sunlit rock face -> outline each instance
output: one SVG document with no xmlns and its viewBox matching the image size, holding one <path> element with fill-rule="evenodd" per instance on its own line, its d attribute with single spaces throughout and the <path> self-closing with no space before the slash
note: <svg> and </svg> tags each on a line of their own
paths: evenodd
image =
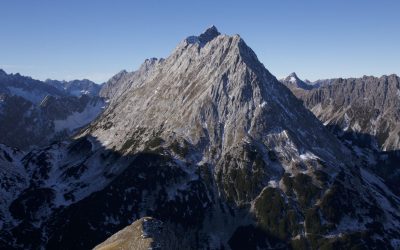
<svg viewBox="0 0 400 250">
<path fill-rule="evenodd" d="M 213 249 L 276 248 L 319 249 L 324 247 L 345 248 L 367 243 L 372 247 L 386 246 L 390 248 L 399 237 L 399 199 L 389 191 L 381 180 L 353 161 L 353 156 L 292 93 L 264 68 L 254 53 L 238 35 L 230 36 L 220 34 L 214 26 L 202 34 L 184 39 L 166 59 L 146 61 L 141 69 L 132 73 L 122 72 L 110 81 L 103 93 L 110 99 L 110 104 L 100 117 L 74 137 L 74 141 L 57 143 L 15 159 L 15 167 L 20 166 L 24 183 L 7 202 L 1 233 L 2 245 L 19 248 L 51 248 L 86 249 L 111 243 L 141 245 L 144 238 L 122 240 L 132 227 L 145 227 L 143 217 L 151 217 L 167 228 L 168 238 L 180 243 L 187 249 Z"/>
</svg>

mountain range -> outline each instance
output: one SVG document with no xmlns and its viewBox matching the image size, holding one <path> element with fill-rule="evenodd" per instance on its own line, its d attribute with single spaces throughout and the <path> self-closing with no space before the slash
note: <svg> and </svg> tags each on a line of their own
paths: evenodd
<svg viewBox="0 0 400 250">
<path fill-rule="evenodd" d="M 0 69 L 0 128 L 1 140 L 0 142 L 12 147 L 17 147 L 24 150 L 28 150 L 40 146 L 44 146 L 54 141 L 65 139 L 80 128 L 88 124 L 101 113 L 106 105 L 106 100 L 100 97 L 99 93 L 101 86 L 88 80 L 77 80 L 68 82 L 52 80 L 41 81 L 17 74 L 8 74 Z"/>
<path fill-rule="evenodd" d="M 335 87 L 335 82 L 312 86 L 292 74 L 281 82 L 266 69 L 254 52 L 239 35 L 223 35 L 213 26 L 198 36 L 191 36 L 181 41 L 166 59 L 147 59 L 138 70 L 133 72 L 122 71 L 103 84 L 93 97 L 108 101 L 106 108 L 70 137 L 25 152 L 5 145 L 0 145 L 0 192 L 2 201 L 0 207 L 0 248 L 38 249 L 245 249 L 398 249 L 400 245 L 400 198 L 388 180 L 381 177 L 367 157 L 388 149 L 396 149 L 395 137 L 362 147 L 346 141 L 327 125 L 334 125 L 345 134 L 350 128 L 364 127 L 357 115 L 352 116 L 347 129 L 341 127 L 342 123 L 327 123 L 341 119 L 325 110 L 330 119 L 324 120 L 314 107 L 330 105 L 342 113 L 339 106 L 350 103 L 353 95 L 346 92 L 336 93 L 346 85 Z M 397 102 L 387 94 L 384 99 L 373 97 L 375 107 L 389 109 Z M 57 99 L 63 88 L 54 87 L 49 98 Z M 388 86 L 392 78 L 399 79 L 391 76 L 379 83 Z M 70 93 L 83 93 L 71 87 Z M 396 168 L 385 167 L 387 171 L 395 172 Z M 92 98 L 85 95 L 77 98 Z M 338 105 L 334 102 L 337 94 Z"/>
<path fill-rule="evenodd" d="M 305 106 L 309 109 L 327 126 L 335 127 L 346 132 L 351 132 L 369 135 L 373 137 L 368 146 L 386 151 L 391 150 L 395 150 L 400 148 L 400 129 L 399 125 L 400 113 L 400 78 L 396 75 L 392 75 L 379 77 L 366 76 L 359 78 L 342 79 L 342 78 L 319 81 L 315 85 L 308 84 L 302 81 L 296 77 L 294 84 L 285 79 L 282 82 L 291 89 L 294 94 L 304 102 Z"/>
<path fill-rule="evenodd" d="M 373 171 L 378 175 L 383 178 L 396 194 L 400 194 L 398 182 L 400 178 L 400 140 L 400 78 L 396 75 L 378 77 L 366 76 L 359 78 L 319 80 L 313 83 L 307 83 L 299 79 L 293 72 L 296 79 L 295 83 L 288 81 L 289 77 L 281 81 L 293 92 L 316 117 L 351 150 Z"/>
</svg>

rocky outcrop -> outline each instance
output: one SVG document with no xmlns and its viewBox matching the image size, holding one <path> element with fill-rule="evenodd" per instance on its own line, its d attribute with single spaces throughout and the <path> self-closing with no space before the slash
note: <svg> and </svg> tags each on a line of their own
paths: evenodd
<svg viewBox="0 0 400 250">
<path fill-rule="evenodd" d="M 160 249 L 187 249 L 188 245 L 185 245 L 185 242 L 178 240 L 174 233 L 165 223 L 150 217 L 145 217 L 136 221 L 113 235 L 105 241 L 94 248 L 94 250 L 101 250 L 124 249 L 137 250 Z"/>
<path fill-rule="evenodd" d="M 146 59 L 144 63 L 140 67 L 137 71 L 131 72 L 127 72 L 126 70 L 122 70 L 105 83 L 103 85 L 100 91 L 99 95 L 102 97 L 107 99 L 112 102 L 116 101 L 117 99 L 132 88 L 144 81 L 144 80 L 155 66 L 159 63 L 163 61 L 163 59 L 151 58 L 150 59 Z"/>
</svg>

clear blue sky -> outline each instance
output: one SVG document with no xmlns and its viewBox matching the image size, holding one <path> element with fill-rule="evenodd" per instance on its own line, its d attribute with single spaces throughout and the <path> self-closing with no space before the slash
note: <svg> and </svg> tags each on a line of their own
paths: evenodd
<svg viewBox="0 0 400 250">
<path fill-rule="evenodd" d="M 400 74 L 400 0 L 313 0 L 215 1 L 162 1 L 148 0 L 138 1 L 98 0 L 94 1 L 72 0 L 65 1 L 43 0 L 3 0 L 0 6 L 0 67 L 10 73 L 18 72 L 40 79 L 63 79 L 88 78 L 97 82 L 104 81 L 121 69 L 134 70 L 148 57 L 166 57 L 181 40 L 190 35 L 198 34 L 214 23 L 221 33 L 230 34 L 238 33 L 257 54 L 261 62 L 278 78 L 285 76 L 293 71 L 297 72 L 299 77 L 314 80 L 322 78 L 389 74 L 393 73 Z"/>
</svg>

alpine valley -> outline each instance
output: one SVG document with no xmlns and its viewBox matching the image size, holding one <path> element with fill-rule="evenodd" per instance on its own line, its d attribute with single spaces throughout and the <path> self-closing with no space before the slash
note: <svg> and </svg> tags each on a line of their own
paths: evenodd
<svg viewBox="0 0 400 250">
<path fill-rule="evenodd" d="M 324 80 L 313 83 L 302 81 L 294 74 L 280 81 L 271 74 L 239 35 L 223 35 L 213 26 L 198 36 L 191 36 L 181 41 L 166 59 L 147 59 L 138 70 L 133 72 L 121 71 L 104 84 L 98 85 L 86 80 L 67 82 L 50 80 L 43 82 L 26 77 L 0 72 L 0 161 L 0 249 L 293 249 L 400 249 L 400 191 L 396 185 L 400 182 L 399 153 L 399 76 L 390 76 Z"/>
</svg>

